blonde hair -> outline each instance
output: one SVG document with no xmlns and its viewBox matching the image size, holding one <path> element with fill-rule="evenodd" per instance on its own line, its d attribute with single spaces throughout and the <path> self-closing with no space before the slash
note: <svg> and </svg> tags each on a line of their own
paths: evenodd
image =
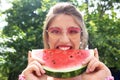
<svg viewBox="0 0 120 80">
<path fill-rule="evenodd" d="M 57 15 L 64 14 L 72 16 L 78 24 L 82 30 L 81 39 L 80 45 L 80 49 L 85 49 L 87 45 L 88 39 L 88 34 L 85 26 L 84 21 L 81 14 L 71 3 L 65 2 L 60 2 L 62 3 L 58 3 L 52 7 L 50 9 L 46 17 L 46 18 L 43 29 L 43 34 L 44 48 L 47 49 L 49 48 L 48 41 L 48 33 L 45 31 L 48 29 L 49 25 L 52 21 Z"/>
</svg>

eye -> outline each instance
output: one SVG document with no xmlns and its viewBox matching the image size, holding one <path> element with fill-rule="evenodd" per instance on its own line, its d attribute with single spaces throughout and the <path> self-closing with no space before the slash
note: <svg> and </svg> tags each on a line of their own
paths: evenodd
<svg viewBox="0 0 120 80">
<path fill-rule="evenodd" d="M 80 33 L 80 28 L 72 28 L 74 27 L 70 28 L 69 27 L 68 32 L 70 34 L 75 34 Z"/>
<path fill-rule="evenodd" d="M 52 28 L 48 29 L 48 32 L 52 34 L 60 34 L 61 32 L 62 31 L 58 28 Z"/>
<path fill-rule="evenodd" d="M 51 32 L 49 33 L 58 34 L 60 33 L 60 30 L 54 29 L 49 31 Z"/>
<path fill-rule="evenodd" d="M 80 32 L 77 30 L 69 30 L 70 35 L 71 34 L 75 34 Z"/>
</svg>

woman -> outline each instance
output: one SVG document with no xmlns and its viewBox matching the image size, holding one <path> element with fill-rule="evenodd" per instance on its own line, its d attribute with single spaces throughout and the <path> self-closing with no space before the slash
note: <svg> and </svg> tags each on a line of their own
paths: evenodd
<svg viewBox="0 0 120 80">
<path fill-rule="evenodd" d="M 47 15 L 46 20 L 44 26 L 43 32 L 44 46 L 45 49 L 59 49 L 63 50 L 74 49 L 84 49 L 87 47 L 88 35 L 86 28 L 84 24 L 84 22 L 80 13 L 72 4 L 68 3 L 59 3 L 57 4 L 51 8 Z M 37 59 L 32 58 L 31 53 L 32 52 L 29 52 L 28 57 L 28 65 L 24 71 L 23 69 L 23 71 L 19 78 L 22 78 L 18 80 L 113 80 L 113 78 L 110 71 L 103 63 L 99 61 L 98 52 L 96 48 L 94 51 L 95 55 L 94 57 L 90 57 L 90 58 L 85 60 L 83 63 L 83 65 L 86 64 L 88 65 L 86 71 L 82 74 L 76 77 L 71 78 L 67 79 L 54 78 L 49 76 L 45 75 L 45 72 L 41 66 L 41 65 L 45 63 L 39 59 L 35 58 Z"/>
</svg>

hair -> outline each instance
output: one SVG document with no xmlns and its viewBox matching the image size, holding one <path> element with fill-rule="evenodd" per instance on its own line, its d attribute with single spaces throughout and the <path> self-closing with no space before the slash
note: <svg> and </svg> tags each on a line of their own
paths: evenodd
<svg viewBox="0 0 120 80">
<path fill-rule="evenodd" d="M 49 49 L 48 40 L 48 33 L 45 31 L 48 29 L 49 25 L 55 17 L 61 14 L 64 14 L 72 16 L 75 20 L 82 30 L 81 36 L 80 49 L 85 49 L 87 47 L 88 39 L 88 33 L 84 23 L 84 21 L 81 14 L 79 10 L 78 11 L 76 7 L 75 9 L 75 6 L 70 3 L 66 2 L 60 2 L 62 3 L 58 3 L 52 7 L 50 9 L 46 17 L 44 24 L 43 31 L 43 35 L 44 47 L 45 49 Z"/>
</svg>

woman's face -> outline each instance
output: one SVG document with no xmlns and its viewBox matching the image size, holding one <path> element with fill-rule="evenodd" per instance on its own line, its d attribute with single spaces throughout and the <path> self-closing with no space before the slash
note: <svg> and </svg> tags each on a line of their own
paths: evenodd
<svg viewBox="0 0 120 80">
<path fill-rule="evenodd" d="M 54 19 L 50 24 L 48 28 L 48 44 L 51 50 L 52 49 L 59 49 L 63 50 L 74 49 L 79 49 L 80 44 L 80 40 L 81 30 L 79 26 L 75 21 L 72 16 L 63 14 L 61 14 L 56 17 Z"/>
</svg>

